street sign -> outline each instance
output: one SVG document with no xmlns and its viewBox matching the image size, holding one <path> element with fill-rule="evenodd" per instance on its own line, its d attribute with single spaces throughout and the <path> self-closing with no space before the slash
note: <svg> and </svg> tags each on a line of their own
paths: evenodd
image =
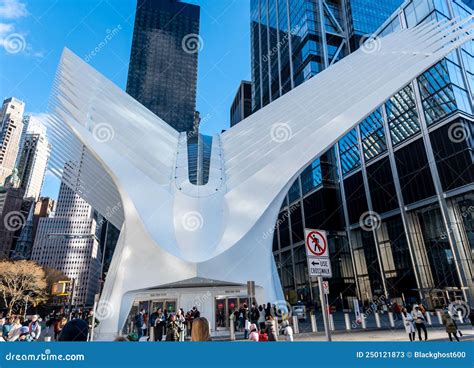
<svg viewBox="0 0 474 368">
<path fill-rule="evenodd" d="M 331 278 L 332 276 L 332 270 L 330 261 L 329 257 L 321 258 L 323 257 L 308 257 L 308 265 L 309 275 L 312 276 L 316 276 L 320 277 Z"/>
<path fill-rule="evenodd" d="M 329 283 L 328 281 L 324 281 L 322 282 L 324 294 L 328 295 L 329 293 Z"/>
<path fill-rule="evenodd" d="M 308 257 L 329 257 L 328 253 L 327 238 L 326 232 L 322 230 L 305 229 L 305 237 L 306 253 Z"/>
</svg>

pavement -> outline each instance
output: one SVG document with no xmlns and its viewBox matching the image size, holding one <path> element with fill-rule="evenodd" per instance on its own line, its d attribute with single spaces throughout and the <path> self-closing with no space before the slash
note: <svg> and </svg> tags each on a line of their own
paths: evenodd
<svg viewBox="0 0 474 368">
<path fill-rule="evenodd" d="M 340 312 L 335 312 L 333 316 L 335 330 L 332 333 L 332 341 L 409 341 L 408 335 L 405 330 L 402 319 L 394 315 L 394 322 L 395 326 L 391 328 L 388 313 L 380 314 L 380 323 L 381 327 L 377 328 L 375 314 L 367 314 L 366 319 L 366 329 L 363 329 L 361 325 L 355 321 L 354 313 L 350 313 L 351 331 L 346 330 L 344 313 Z M 318 332 L 313 334 L 310 319 L 302 320 L 299 321 L 299 334 L 294 334 L 294 341 L 326 341 L 322 314 L 316 314 L 316 320 Z M 436 315 L 432 313 L 431 318 L 432 324 L 426 323 L 429 341 L 450 341 L 444 327 L 440 324 Z M 474 329 L 467 319 L 464 322 L 457 321 L 458 327 L 463 334 L 461 341 L 474 341 Z M 236 340 L 243 340 L 243 333 L 236 333 Z M 218 340 L 228 340 L 228 335 L 218 338 Z M 280 340 L 285 337 L 280 336 Z M 422 338 L 424 336 L 422 331 Z M 418 334 L 416 338 L 418 341 Z"/>
</svg>

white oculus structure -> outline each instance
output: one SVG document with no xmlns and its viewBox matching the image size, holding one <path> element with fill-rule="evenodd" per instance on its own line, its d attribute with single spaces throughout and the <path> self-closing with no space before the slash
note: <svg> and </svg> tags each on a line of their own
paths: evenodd
<svg viewBox="0 0 474 368">
<path fill-rule="evenodd" d="M 376 108 L 408 83 L 462 44 L 473 39 L 471 17 L 462 21 L 458 20 L 425 23 L 414 28 L 402 30 L 380 39 L 370 40 L 358 50 L 223 133 L 213 136 L 208 184 L 200 186 L 191 184 L 188 177 L 187 146 L 187 133 L 179 133 L 67 49 L 63 53 L 53 89 L 50 121 L 56 156 L 52 158 L 58 174 L 67 160 L 81 160 L 80 185 L 74 187 L 90 204 L 120 228 L 121 232 L 99 305 L 108 310 L 96 332 L 101 340 L 112 340 L 122 328 L 137 293 L 158 286 L 196 280 L 217 280 L 225 283 L 244 284 L 249 280 L 256 281 L 258 302 L 284 300 L 272 250 L 273 231 L 281 204 L 290 186 L 305 167 L 323 153 Z M 80 156 L 82 144 L 88 149 Z"/>
</svg>

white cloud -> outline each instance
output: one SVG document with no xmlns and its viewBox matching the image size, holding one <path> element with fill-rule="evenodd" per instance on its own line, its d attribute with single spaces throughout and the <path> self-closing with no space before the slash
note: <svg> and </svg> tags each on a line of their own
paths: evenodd
<svg viewBox="0 0 474 368">
<path fill-rule="evenodd" d="M 0 17 L 8 19 L 16 19 L 27 16 L 28 12 L 26 8 L 26 4 L 23 3 L 17 0 L 0 0 Z"/>
<path fill-rule="evenodd" d="M 19 54 L 40 59 L 44 57 L 44 52 L 42 51 L 35 50 L 32 45 L 28 43 L 26 37 L 28 33 L 22 30 L 17 30 L 17 22 L 10 22 L 6 22 L 0 23 L 0 48 L 3 48 L 7 53 L 12 55 Z M 25 3 L 23 3 L 19 0 L 0 0 L 0 18 L 7 19 L 16 20 L 20 18 L 29 16 Z"/>
</svg>

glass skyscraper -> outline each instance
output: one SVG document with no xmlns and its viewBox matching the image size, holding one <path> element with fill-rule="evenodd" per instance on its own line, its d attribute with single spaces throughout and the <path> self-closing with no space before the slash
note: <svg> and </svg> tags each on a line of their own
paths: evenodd
<svg viewBox="0 0 474 368">
<path fill-rule="evenodd" d="M 255 111 L 266 105 L 342 58 L 358 47 L 361 36 L 374 32 L 393 11 L 401 4 L 403 0 L 386 0 L 382 1 L 360 0 L 251 0 L 251 39 L 252 61 L 252 104 Z"/>
<path fill-rule="evenodd" d="M 337 308 L 351 308 L 354 297 L 368 303 L 381 296 L 393 301 L 410 303 L 421 301 L 430 307 L 438 307 L 458 299 L 473 301 L 472 264 L 474 249 L 474 126 L 473 122 L 474 46 L 472 42 L 459 49 L 412 81 L 370 114 L 328 151 L 307 167 L 292 185 L 282 205 L 274 236 L 273 250 L 286 298 L 291 302 L 317 300 L 317 280 L 309 280 L 304 245 L 304 227 L 328 230 L 328 239 L 334 277 L 329 280 L 331 305 Z M 350 52 L 360 45 L 360 38 L 371 32 L 378 36 L 427 21 L 465 17 L 472 12 L 461 0 L 412 0 L 395 9 L 402 1 L 383 1 L 252 0 L 252 66 L 254 87 L 253 108 L 257 110 Z M 281 34 L 276 48 L 271 48 L 273 28 L 286 30 L 283 44 Z M 274 13 L 278 15 L 280 28 L 276 27 Z M 325 24 L 326 42 L 321 29 L 321 23 Z M 321 17 L 321 8 L 327 16 Z"/>
<path fill-rule="evenodd" d="M 194 116 L 196 101 L 197 65 L 198 65 L 200 10 L 199 6 L 183 3 L 176 0 L 137 0 L 137 6 L 126 92 L 170 125 L 180 132 L 193 130 Z"/>
</svg>

